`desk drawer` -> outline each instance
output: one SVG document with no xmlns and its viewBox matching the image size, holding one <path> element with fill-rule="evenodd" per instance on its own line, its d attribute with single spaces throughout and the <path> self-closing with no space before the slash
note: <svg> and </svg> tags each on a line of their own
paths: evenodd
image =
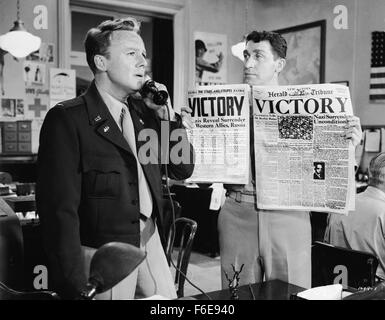
<svg viewBox="0 0 385 320">
<path fill-rule="evenodd" d="M 18 132 L 18 141 L 21 142 L 30 142 L 31 140 L 31 132 Z"/>
<path fill-rule="evenodd" d="M 31 132 L 31 121 L 18 121 L 17 124 L 19 133 L 21 131 L 27 132 Z"/>
<path fill-rule="evenodd" d="M 13 153 L 17 152 L 17 143 L 15 142 L 4 142 L 3 145 L 2 151 L 5 153 Z"/>
<path fill-rule="evenodd" d="M 4 135 L 3 136 L 4 142 L 16 142 L 17 140 L 17 132 L 13 131 L 4 131 Z"/>
<path fill-rule="evenodd" d="M 31 143 L 29 142 L 19 142 L 18 145 L 18 152 L 31 152 Z"/>
<path fill-rule="evenodd" d="M 15 131 L 17 131 L 17 123 L 15 122 L 3 122 L 3 128 L 4 132 Z"/>
</svg>

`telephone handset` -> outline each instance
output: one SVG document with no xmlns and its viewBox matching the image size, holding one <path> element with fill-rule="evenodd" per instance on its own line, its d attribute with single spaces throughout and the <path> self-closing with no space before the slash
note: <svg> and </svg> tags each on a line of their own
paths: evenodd
<svg viewBox="0 0 385 320">
<path fill-rule="evenodd" d="M 159 90 L 156 86 L 154 81 L 150 79 L 148 79 L 148 80 L 144 82 L 143 86 L 139 91 L 142 97 L 146 97 L 151 93 L 153 96 L 153 102 L 158 105 L 167 105 L 168 95 L 167 91 L 163 90 Z"/>
</svg>

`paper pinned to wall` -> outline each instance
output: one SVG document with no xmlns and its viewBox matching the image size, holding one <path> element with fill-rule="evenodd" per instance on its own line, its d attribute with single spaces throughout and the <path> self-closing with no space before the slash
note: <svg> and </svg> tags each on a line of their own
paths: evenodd
<svg viewBox="0 0 385 320">
<path fill-rule="evenodd" d="M 75 70 L 69 69 L 65 69 L 51 68 L 50 71 L 50 107 L 52 107 L 58 103 L 76 97 L 76 74 Z"/>
<path fill-rule="evenodd" d="M 227 70 L 226 63 L 227 55 L 227 34 L 221 34 L 202 32 L 197 31 L 194 32 L 195 48 L 195 73 L 196 75 L 195 82 L 202 85 L 213 84 L 223 84 L 227 83 Z"/>
<path fill-rule="evenodd" d="M 380 152 L 381 132 L 381 130 L 379 129 L 369 129 L 371 130 L 366 130 L 365 149 L 365 151 L 370 152 Z"/>
<path fill-rule="evenodd" d="M 39 63 L 31 61 L 24 61 L 23 75 L 24 81 L 27 86 L 30 86 L 31 84 L 44 85 L 46 82 L 46 64 L 42 63 Z"/>
</svg>

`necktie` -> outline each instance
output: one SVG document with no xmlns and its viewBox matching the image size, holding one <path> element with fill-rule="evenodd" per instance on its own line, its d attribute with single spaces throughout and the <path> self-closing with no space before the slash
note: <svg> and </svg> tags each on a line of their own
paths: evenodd
<svg viewBox="0 0 385 320">
<path fill-rule="evenodd" d="M 122 132 L 124 137 L 129 145 L 136 159 L 138 176 L 139 196 L 140 212 L 147 217 L 150 217 L 152 212 L 153 206 L 152 198 L 148 184 L 141 165 L 138 160 L 137 153 L 136 144 L 135 131 L 130 113 L 127 108 L 123 106 L 120 119 L 121 121 Z"/>
</svg>

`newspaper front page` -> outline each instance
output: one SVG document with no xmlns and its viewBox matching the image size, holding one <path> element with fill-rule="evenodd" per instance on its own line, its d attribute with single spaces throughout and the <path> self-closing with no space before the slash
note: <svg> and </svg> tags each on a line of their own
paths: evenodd
<svg viewBox="0 0 385 320">
<path fill-rule="evenodd" d="M 191 117 L 196 127 L 187 131 L 189 140 L 194 147 L 195 153 L 195 166 L 193 174 L 186 182 L 192 182 L 211 183 L 220 182 L 224 183 L 245 184 L 248 182 L 249 169 L 250 107 L 250 103 L 249 99 L 250 89 L 249 85 L 239 84 L 234 85 L 224 85 L 198 86 L 188 92 L 188 104 L 192 111 Z"/>
<path fill-rule="evenodd" d="M 352 106 L 348 87 L 342 85 L 326 84 L 317 85 L 279 86 L 254 86 L 252 91 L 253 95 L 253 115 L 256 175 L 257 205 L 259 209 L 292 210 L 306 210 L 346 214 L 350 210 L 354 209 L 355 182 L 354 177 L 354 146 L 342 135 L 347 122 L 346 115 L 353 115 Z"/>
</svg>

